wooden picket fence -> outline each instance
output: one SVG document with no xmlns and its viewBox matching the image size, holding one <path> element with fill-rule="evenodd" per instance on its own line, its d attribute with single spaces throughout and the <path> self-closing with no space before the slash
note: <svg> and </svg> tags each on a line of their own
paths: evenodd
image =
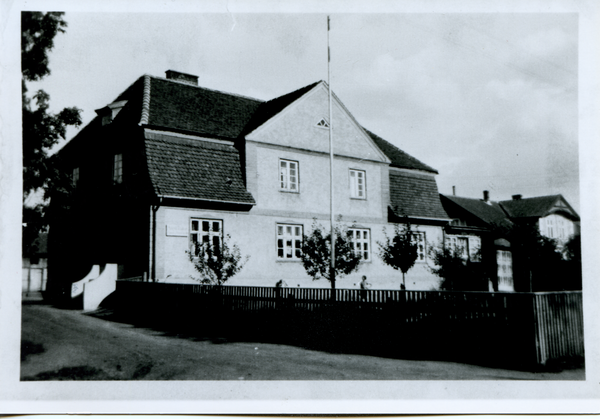
<svg viewBox="0 0 600 419">
<path fill-rule="evenodd" d="M 377 337 L 382 344 L 386 340 L 412 343 L 420 348 L 454 345 L 457 353 L 494 353 L 501 357 L 503 352 L 517 354 L 525 362 L 545 365 L 548 361 L 584 356 L 582 298 L 581 291 L 533 293 L 430 291 L 336 289 L 335 304 L 331 300 L 331 290 L 319 288 L 283 288 L 240 286 L 217 286 L 118 281 L 117 290 L 122 305 L 134 310 L 156 310 L 162 306 L 166 310 L 187 308 L 193 310 L 221 310 L 242 319 L 257 321 L 253 316 L 268 313 L 268 317 L 261 317 L 261 323 L 273 318 L 287 319 L 284 323 L 298 325 L 301 313 L 304 322 L 316 322 L 320 314 L 334 307 L 344 322 L 331 322 L 330 327 L 348 328 L 348 335 L 371 339 Z"/>
</svg>

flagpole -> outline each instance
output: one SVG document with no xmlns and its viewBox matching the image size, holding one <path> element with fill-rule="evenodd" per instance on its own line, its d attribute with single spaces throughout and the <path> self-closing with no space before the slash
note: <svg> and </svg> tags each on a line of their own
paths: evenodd
<svg viewBox="0 0 600 419">
<path fill-rule="evenodd" d="M 330 221 L 331 227 L 330 231 L 331 233 L 331 253 L 330 279 L 332 286 L 332 299 L 335 299 L 335 241 L 334 218 L 334 178 L 333 173 L 334 169 L 333 152 L 333 140 L 332 129 L 333 125 L 332 116 L 332 91 L 331 87 L 330 54 L 329 38 L 330 26 L 330 17 L 327 15 L 327 42 L 328 64 L 328 88 L 329 122 L 329 137 L 330 159 Z"/>
</svg>

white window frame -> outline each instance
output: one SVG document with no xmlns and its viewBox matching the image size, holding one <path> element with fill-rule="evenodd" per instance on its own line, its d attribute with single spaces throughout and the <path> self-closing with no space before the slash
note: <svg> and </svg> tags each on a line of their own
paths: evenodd
<svg viewBox="0 0 600 419">
<path fill-rule="evenodd" d="M 469 241 L 468 237 L 464 236 L 453 235 L 447 237 L 451 249 L 455 250 L 460 250 L 460 255 L 463 260 L 469 260 L 470 251 L 469 248 Z"/>
<path fill-rule="evenodd" d="M 279 159 L 278 166 L 279 183 L 279 187 L 280 191 L 296 193 L 299 193 L 299 162 L 294 160 L 284 159 Z M 293 169 L 295 172 L 295 176 L 292 172 Z"/>
<path fill-rule="evenodd" d="M 113 162 L 113 181 L 115 184 L 119 184 L 123 182 L 123 154 L 119 153 L 114 155 Z"/>
<path fill-rule="evenodd" d="M 411 242 L 418 244 L 417 251 L 417 258 L 416 262 L 427 262 L 427 250 L 426 233 L 418 231 L 411 231 Z"/>
<path fill-rule="evenodd" d="M 514 285 L 513 278 L 512 255 L 511 251 L 503 250 L 498 249 L 496 253 L 497 253 L 497 278 L 499 283 L 503 283 L 512 286 Z"/>
<path fill-rule="evenodd" d="M 190 233 L 189 238 L 190 246 L 190 250 L 196 258 L 198 256 L 200 246 L 207 242 L 220 247 L 223 239 L 223 220 L 217 219 L 191 218 L 189 226 Z M 215 226 L 219 226 L 216 229 Z"/>
<path fill-rule="evenodd" d="M 277 260 L 298 261 L 302 260 L 300 256 L 302 251 L 303 237 L 303 224 L 290 224 L 276 223 L 276 238 Z"/>
<path fill-rule="evenodd" d="M 360 256 L 362 261 L 370 262 L 372 260 L 371 255 L 371 236 L 370 229 L 360 228 L 349 228 L 348 230 L 350 238 L 354 252 Z"/>
<path fill-rule="evenodd" d="M 349 169 L 350 196 L 353 199 L 367 200 L 366 175 L 366 171 L 357 169 Z M 360 183 L 362 179 L 362 184 Z M 362 191 L 361 187 L 362 185 Z"/>
<path fill-rule="evenodd" d="M 318 128 L 324 129 L 327 130 L 329 129 L 329 123 L 326 118 L 322 118 L 314 125 Z"/>
</svg>

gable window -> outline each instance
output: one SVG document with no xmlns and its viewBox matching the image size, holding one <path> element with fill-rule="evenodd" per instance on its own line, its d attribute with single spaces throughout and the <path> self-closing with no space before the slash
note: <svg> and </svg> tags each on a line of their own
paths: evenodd
<svg viewBox="0 0 600 419">
<path fill-rule="evenodd" d="M 222 220 L 204 219 L 191 219 L 190 230 L 190 249 L 196 257 L 198 256 L 201 250 L 202 246 L 209 245 L 213 246 L 215 248 L 220 248 L 222 237 Z"/>
<path fill-rule="evenodd" d="M 299 174 L 299 166 L 297 161 L 285 160 L 281 159 L 279 163 L 280 185 L 280 190 L 285 191 L 295 192 L 299 192 L 298 184 Z"/>
<path fill-rule="evenodd" d="M 299 225 L 277 224 L 277 259 L 300 260 L 302 249 L 303 225 Z"/>
<path fill-rule="evenodd" d="M 316 125 L 317 127 L 322 128 L 329 128 L 329 123 L 323 117 Z"/>
<path fill-rule="evenodd" d="M 352 228 L 348 230 L 348 234 L 354 250 L 354 252 L 360 256 L 362 260 L 367 261 L 371 261 L 370 230 L 368 229 L 360 229 Z"/>
<path fill-rule="evenodd" d="M 77 167 L 73 169 L 72 176 L 72 186 L 75 187 L 76 187 L 79 181 L 80 174 L 80 170 L 79 167 Z"/>
<path fill-rule="evenodd" d="M 416 232 L 412 231 L 411 234 L 411 242 L 417 244 L 417 261 L 426 261 L 426 237 L 424 232 Z"/>
<path fill-rule="evenodd" d="M 123 179 L 123 159 L 122 154 L 116 154 L 114 155 L 113 166 L 113 182 L 118 184 L 122 183 Z"/>
<path fill-rule="evenodd" d="M 350 169 L 349 173 L 350 177 L 350 194 L 351 198 L 360 199 L 366 199 L 366 175 L 365 171 Z"/>
</svg>

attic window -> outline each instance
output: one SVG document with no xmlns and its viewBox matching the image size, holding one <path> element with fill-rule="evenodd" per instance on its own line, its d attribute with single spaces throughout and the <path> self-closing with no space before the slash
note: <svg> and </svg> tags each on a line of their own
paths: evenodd
<svg viewBox="0 0 600 419">
<path fill-rule="evenodd" d="M 322 128 L 329 128 L 329 124 L 323 117 L 316 125 L 317 127 Z"/>
</svg>

